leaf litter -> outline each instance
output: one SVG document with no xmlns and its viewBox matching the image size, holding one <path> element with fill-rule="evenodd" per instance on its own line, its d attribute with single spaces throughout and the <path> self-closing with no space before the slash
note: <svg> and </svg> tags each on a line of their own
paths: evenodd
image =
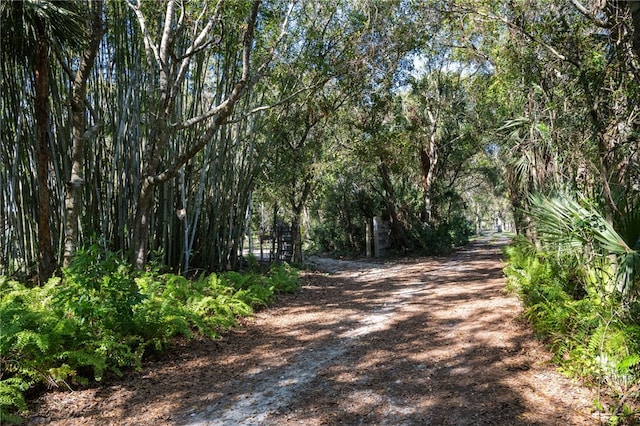
<svg viewBox="0 0 640 426">
<path fill-rule="evenodd" d="M 592 410 L 595 393 L 559 374 L 551 363 L 551 356 L 521 318 L 522 308 L 516 297 L 506 293 L 500 255 L 506 238 L 482 239 L 448 256 L 376 260 L 339 260 L 313 256 L 309 260 L 313 270 L 302 273 L 303 288 L 298 294 L 281 296 L 275 306 L 261 311 L 219 340 L 200 340 L 181 343 L 160 358 L 146 362 L 141 371 L 73 392 L 52 391 L 35 398 L 27 424 L 82 425 L 314 425 L 596 425 L 602 420 Z"/>
</svg>

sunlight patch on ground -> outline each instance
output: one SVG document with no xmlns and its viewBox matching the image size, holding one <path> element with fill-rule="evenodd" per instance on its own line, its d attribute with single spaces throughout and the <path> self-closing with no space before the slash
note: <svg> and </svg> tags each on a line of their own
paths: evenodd
<svg viewBox="0 0 640 426">
<path fill-rule="evenodd" d="M 285 364 L 266 370 L 256 370 L 245 391 L 240 391 L 232 403 L 220 401 L 208 408 L 205 412 L 193 416 L 192 426 L 208 425 L 249 424 L 259 424 L 266 421 L 270 414 L 286 407 L 290 399 L 295 397 L 299 389 L 303 388 L 320 374 L 322 370 L 330 366 L 334 360 L 340 357 L 356 342 L 371 334 L 386 330 L 397 320 L 396 310 L 420 291 L 414 291 L 401 288 L 390 296 L 400 303 L 389 304 L 369 314 L 361 313 L 352 314 L 346 317 L 349 321 L 353 321 L 354 327 L 338 334 L 332 344 L 319 348 L 307 348 L 304 353 L 293 357 Z M 295 319 L 301 325 L 317 318 L 313 315 Z M 324 335 L 331 332 L 329 328 L 314 333 Z M 379 360 L 386 357 L 375 357 Z M 271 370 L 269 375 L 267 370 Z"/>
</svg>

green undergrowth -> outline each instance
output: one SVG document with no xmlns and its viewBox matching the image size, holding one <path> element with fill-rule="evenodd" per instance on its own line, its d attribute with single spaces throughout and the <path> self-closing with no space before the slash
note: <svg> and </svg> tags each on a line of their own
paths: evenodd
<svg viewBox="0 0 640 426">
<path fill-rule="evenodd" d="M 420 252 L 425 255 L 434 255 L 438 256 L 450 254 L 455 248 L 464 246 L 468 244 L 473 231 L 471 224 L 467 219 L 461 216 L 453 216 L 451 219 L 441 222 L 434 226 L 426 226 L 423 224 L 414 225 L 410 230 L 410 234 L 417 242 L 419 240 Z"/>
<path fill-rule="evenodd" d="M 611 290 L 607 283 L 612 274 L 609 263 L 592 260 L 590 264 L 570 256 L 559 256 L 555 253 L 546 253 L 521 238 L 505 250 L 509 261 L 504 271 L 507 278 L 508 288 L 519 295 L 525 307 L 525 314 L 538 336 L 546 342 L 554 355 L 554 361 L 565 374 L 597 387 L 599 396 L 594 402 L 594 410 L 602 411 L 610 425 L 639 424 L 638 393 L 640 382 L 640 303 L 636 300 L 631 300 Z"/>
<path fill-rule="evenodd" d="M 173 274 L 162 274 L 157 271 L 136 272 L 117 254 L 102 251 L 95 246 L 79 253 L 72 264 L 63 270 L 61 277 L 53 278 L 44 286 L 31 288 L 6 277 L 0 277 L 0 422 L 19 422 L 26 409 L 25 392 L 37 386 L 60 387 L 68 388 L 94 380 L 99 381 L 108 373 L 119 375 L 126 369 L 139 369 L 146 354 L 164 351 L 178 335 L 188 339 L 200 336 L 215 338 L 236 324 L 239 318 L 251 315 L 256 308 L 268 305 L 279 292 L 295 292 L 299 286 L 297 271 L 284 264 L 274 264 L 266 274 L 229 272 L 201 276 L 192 280 Z"/>
</svg>

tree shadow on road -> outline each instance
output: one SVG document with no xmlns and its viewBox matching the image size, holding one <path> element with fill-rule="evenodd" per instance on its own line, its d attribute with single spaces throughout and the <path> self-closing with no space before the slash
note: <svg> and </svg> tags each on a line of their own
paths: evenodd
<svg viewBox="0 0 640 426">
<path fill-rule="evenodd" d="M 147 364 L 141 373 L 95 392 L 93 405 L 66 419 L 97 424 L 139 424 L 140 420 L 152 418 L 159 424 L 198 425 L 260 425 L 264 424 L 329 425 L 347 424 L 432 425 L 593 425 L 595 420 L 588 415 L 589 394 L 556 373 L 548 362 L 550 356 L 534 338 L 526 325 L 517 320 L 520 308 L 513 296 L 506 295 L 499 257 L 503 242 L 491 243 L 483 240 L 446 258 L 427 258 L 367 267 L 353 265 L 329 274 L 318 272 L 306 273 L 302 292 L 280 299 L 278 304 L 217 341 L 202 341 L 181 346 L 170 353 L 170 359 Z"/>
</svg>

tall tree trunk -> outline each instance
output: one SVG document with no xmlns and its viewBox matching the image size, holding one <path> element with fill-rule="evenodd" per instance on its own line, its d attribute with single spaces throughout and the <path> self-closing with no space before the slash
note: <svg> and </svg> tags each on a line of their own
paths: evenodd
<svg viewBox="0 0 640 426">
<path fill-rule="evenodd" d="M 580 81 L 583 88 L 589 109 L 589 115 L 590 120 L 592 137 L 597 143 L 598 153 L 597 164 L 600 175 L 604 201 L 607 208 L 604 215 L 611 221 L 613 216 L 618 212 L 618 209 L 613 194 L 610 183 L 612 175 L 611 170 L 615 169 L 612 159 L 615 141 L 607 140 L 605 134 L 605 125 L 603 124 L 599 110 L 600 99 L 591 89 L 590 80 L 585 71 L 580 70 Z"/>
<path fill-rule="evenodd" d="M 432 220 L 432 197 L 431 197 L 433 177 L 434 172 L 437 162 L 437 152 L 434 144 L 431 137 L 428 146 L 422 148 L 420 152 L 420 158 L 422 175 L 421 180 L 422 186 L 424 207 L 423 208 L 422 218 L 423 222 L 430 223 Z"/>
<path fill-rule="evenodd" d="M 429 136 L 426 145 L 423 145 L 420 151 L 420 155 L 421 171 L 422 175 L 421 180 L 423 195 L 423 199 L 424 205 L 422 215 L 422 221 L 426 223 L 432 222 L 432 188 L 433 178 L 438 159 L 437 145 L 437 137 L 439 110 L 435 113 L 427 109 Z"/>
<path fill-rule="evenodd" d="M 303 260 L 302 239 L 301 229 L 302 213 L 311 192 L 312 184 L 312 174 L 305 175 L 303 189 L 297 204 L 295 200 L 295 194 L 290 195 L 290 201 L 293 214 L 291 226 L 293 247 L 292 258 L 292 263 L 297 264 L 301 264 Z"/>
<path fill-rule="evenodd" d="M 145 179 L 142 184 L 141 190 L 138 198 L 137 207 L 133 232 L 134 256 L 134 262 L 137 268 L 141 270 L 146 262 L 149 245 L 149 237 L 151 222 L 150 224 L 153 204 L 153 198 L 155 186 L 150 179 Z"/>
<path fill-rule="evenodd" d="M 36 23 L 38 39 L 34 70 L 35 84 L 35 115 L 37 139 L 37 174 L 38 196 L 38 251 L 39 255 L 38 278 L 41 284 L 47 281 L 52 275 L 56 267 L 56 260 L 53 252 L 50 222 L 50 191 L 48 185 L 49 172 L 50 128 L 49 80 L 49 46 L 47 41 L 46 26 L 40 17 Z"/>
<path fill-rule="evenodd" d="M 408 237 L 406 228 L 400 219 L 396 206 L 395 196 L 388 168 L 387 164 L 381 159 L 381 164 L 377 167 L 381 176 L 385 192 L 387 199 L 385 200 L 389 213 L 390 219 L 391 237 L 395 244 L 398 248 L 409 249 L 413 247 Z"/>
<path fill-rule="evenodd" d="M 65 222 L 64 266 L 68 266 L 76 252 L 79 239 L 78 232 L 78 219 L 81 208 L 81 190 L 84 180 L 82 170 L 85 162 L 84 149 L 87 137 L 87 130 L 85 101 L 87 81 L 95 60 L 103 33 L 102 16 L 102 0 L 96 0 L 93 6 L 92 33 L 90 41 L 82 56 L 80 65 L 73 82 L 73 93 L 71 97 L 72 131 L 73 140 L 71 157 L 72 163 L 70 180 L 66 183 L 65 200 L 66 217 Z"/>
</svg>

